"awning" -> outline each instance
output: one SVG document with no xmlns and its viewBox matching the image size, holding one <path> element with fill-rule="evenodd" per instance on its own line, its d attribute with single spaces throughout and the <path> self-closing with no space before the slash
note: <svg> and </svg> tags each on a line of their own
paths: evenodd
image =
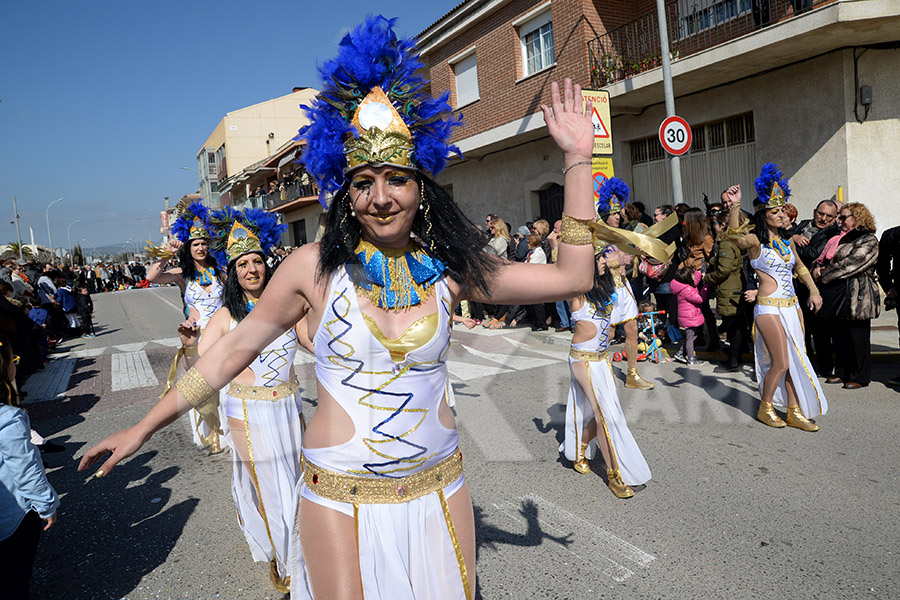
<svg viewBox="0 0 900 600">
<path fill-rule="evenodd" d="M 294 160 L 298 152 L 299 148 L 293 150 L 286 155 L 279 161 L 278 166 L 279 169 L 288 163 Z"/>
</svg>

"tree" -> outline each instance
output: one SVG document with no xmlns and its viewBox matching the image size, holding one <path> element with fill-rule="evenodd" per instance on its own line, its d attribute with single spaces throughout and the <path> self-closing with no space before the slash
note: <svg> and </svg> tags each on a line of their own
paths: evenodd
<svg viewBox="0 0 900 600">
<path fill-rule="evenodd" d="M 10 242 L 2 248 L 2 256 L 5 258 L 19 258 L 19 246 L 18 242 Z M 32 252 L 31 248 L 24 244 L 22 246 L 22 258 L 32 257 Z"/>
<path fill-rule="evenodd" d="M 84 255 L 80 244 L 78 244 L 73 248 L 72 258 L 73 262 L 78 265 L 83 266 L 85 263 Z"/>
</svg>

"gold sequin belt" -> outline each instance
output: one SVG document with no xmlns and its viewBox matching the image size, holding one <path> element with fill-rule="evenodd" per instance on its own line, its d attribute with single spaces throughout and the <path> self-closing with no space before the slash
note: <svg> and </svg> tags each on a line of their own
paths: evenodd
<svg viewBox="0 0 900 600">
<path fill-rule="evenodd" d="M 346 474 L 328 470 L 310 462 L 303 456 L 303 475 L 306 486 L 317 495 L 333 501 L 355 504 L 395 504 L 408 502 L 437 491 L 457 480 L 463 475 L 462 454 L 457 447 L 451 455 L 430 468 L 400 478 L 366 477 Z"/>
<path fill-rule="evenodd" d="M 570 348 L 569 356 L 575 360 L 589 362 L 595 362 L 607 360 L 608 356 L 608 349 L 601 352 L 579 350 L 574 348 Z"/>
<path fill-rule="evenodd" d="M 757 297 L 757 305 L 767 306 L 790 307 L 795 305 L 798 303 L 798 299 L 796 295 L 789 298 L 763 297 Z"/>
<path fill-rule="evenodd" d="M 229 387 L 227 393 L 231 396 L 237 398 L 251 400 L 264 400 L 275 401 L 295 393 L 299 387 L 299 383 L 294 380 L 286 383 L 281 383 L 275 386 L 271 387 L 233 383 Z"/>
</svg>

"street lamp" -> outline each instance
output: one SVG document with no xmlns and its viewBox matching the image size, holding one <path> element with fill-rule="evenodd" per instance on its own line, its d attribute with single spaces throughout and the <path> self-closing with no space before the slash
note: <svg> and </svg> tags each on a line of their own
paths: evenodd
<svg viewBox="0 0 900 600">
<path fill-rule="evenodd" d="M 70 265 L 74 265 L 74 256 L 73 249 L 71 243 L 70 230 L 72 226 L 80 221 L 80 219 L 76 219 L 76 220 L 70 223 L 67 228 L 67 240 L 68 244 L 67 246 L 69 250 L 70 256 Z"/>
<path fill-rule="evenodd" d="M 179 169 L 185 170 L 192 171 L 196 172 L 202 179 L 203 175 L 199 170 L 192 168 L 184 166 L 179 166 Z"/>
<path fill-rule="evenodd" d="M 65 199 L 61 197 L 54 201 L 49 204 L 46 210 L 46 221 L 48 233 L 48 242 L 51 252 L 51 256 L 55 256 L 55 253 L 53 249 L 51 233 L 49 219 L 49 211 L 52 206 L 61 201 Z"/>
</svg>

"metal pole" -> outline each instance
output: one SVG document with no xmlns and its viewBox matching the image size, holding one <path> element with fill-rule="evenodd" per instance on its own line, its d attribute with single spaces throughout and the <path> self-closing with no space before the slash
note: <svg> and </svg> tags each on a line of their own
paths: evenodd
<svg viewBox="0 0 900 600">
<path fill-rule="evenodd" d="M 15 221 L 17 234 L 18 248 L 19 259 L 24 260 L 23 254 L 22 241 L 20 232 L 19 217 L 17 209 L 17 201 L 15 195 L 13 201 L 14 205 Z"/>
<path fill-rule="evenodd" d="M 46 210 L 45 214 L 48 233 L 48 243 L 50 248 L 51 258 L 51 262 L 55 256 L 55 254 L 52 243 L 51 231 L 50 227 L 49 218 L 49 211 L 52 206 L 57 203 L 63 200 L 65 198 L 59 198 L 49 204 Z"/>
<path fill-rule="evenodd" d="M 675 108 L 671 69 L 669 44 L 665 6 L 665 0 L 656 0 L 659 26 L 663 79 L 666 113 L 667 117 L 675 116 Z M 671 175 L 674 204 L 679 204 L 683 202 L 682 183 L 680 167 L 680 157 L 670 155 L 669 160 Z"/>
<path fill-rule="evenodd" d="M 67 237 L 68 247 L 70 254 L 70 266 L 74 264 L 73 248 L 72 247 L 70 233 L 71 226 L 81 221 L 77 219 L 70 223 L 67 228 Z"/>
</svg>

